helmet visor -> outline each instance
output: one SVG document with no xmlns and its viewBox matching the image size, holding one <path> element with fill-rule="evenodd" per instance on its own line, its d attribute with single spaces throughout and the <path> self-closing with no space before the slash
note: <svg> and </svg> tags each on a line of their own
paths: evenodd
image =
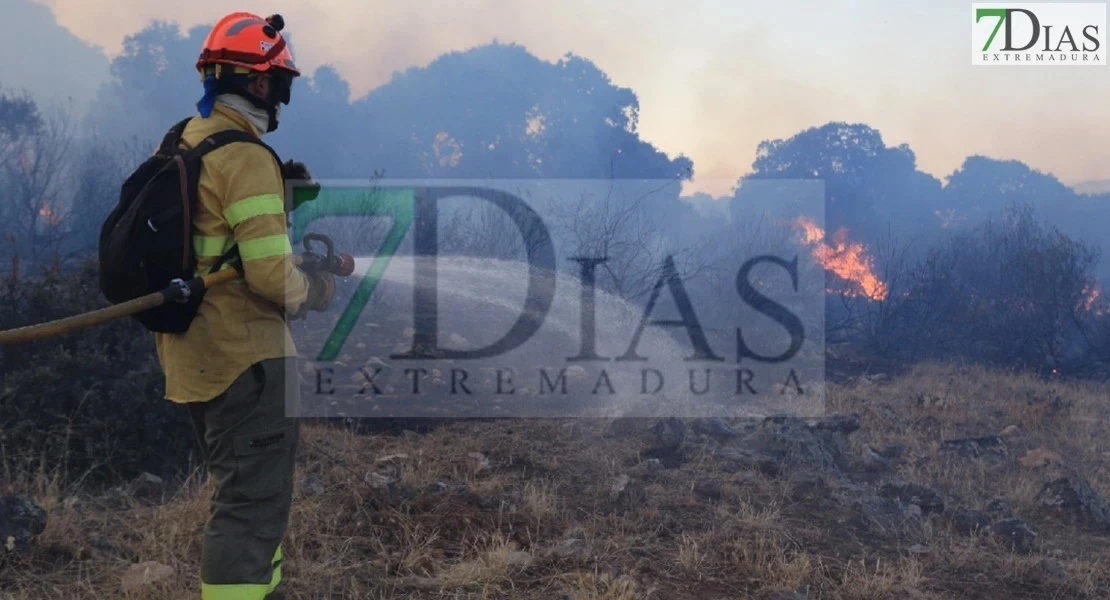
<svg viewBox="0 0 1110 600">
<path fill-rule="evenodd" d="M 270 69 L 272 92 L 272 96 L 275 105 L 279 103 L 288 105 L 290 101 L 291 91 L 293 80 L 296 77 L 291 73 L 282 69 Z"/>
</svg>

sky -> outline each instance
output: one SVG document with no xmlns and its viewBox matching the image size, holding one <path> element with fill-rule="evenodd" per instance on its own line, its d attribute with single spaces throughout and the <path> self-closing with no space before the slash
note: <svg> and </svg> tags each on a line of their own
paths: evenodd
<svg viewBox="0 0 1110 600">
<path fill-rule="evenodd" d="M 919 168 L 943 179 L 972 154 L 1018 159 L 1069 184 L 1110 179 L 1110 120 L 1105 112 L 1110 92 L 1110 67 L 971 67 L 971 4 L 959 1 L 893 2 L 886 0 L 771 1 L 707 0 L 426 0 L 418 3 L 387 0 L 278 0 L 230 5 L 224 0 L 36 0 L 50 8 L 60 25 L 111 56 L 119 52 L 124 37 L 156 19 L 180 22 L 183 28 L 213 22 L 232 7 L 265 15 L 280 11 L 293 35 L 298 65 L 305 71 L 330 63 L 351 83 L 355 98 L 388 81 L 392 72 L 426 64 L 442 53 L 493 41 L 518 43 L 543 60 L 556 60 L 569 52 L 591 59 L 619 85 L 633 89 L 640 99 L 640 136 L 673 156 L 682 153 L 694 160 L 696 176 L 691 189 L 722 195 L 750 168 L 759 141 L 785 137 L 830 121 L 864 122 L 879 129 L 888 145 L 907 143 L 916 152 Z"/>
</svg>

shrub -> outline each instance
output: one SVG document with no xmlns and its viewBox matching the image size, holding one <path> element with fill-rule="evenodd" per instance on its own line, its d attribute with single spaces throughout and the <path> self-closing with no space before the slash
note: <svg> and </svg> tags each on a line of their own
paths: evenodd
<svg viewBox="0 0 1110 600">
<path fill-rule="evenodd" d="M 78 479 L 109 481 L 147 471 L 168 477 L 188 465 L 196 444 L 186 410 L 163 399 L 163 379 L 154 350 L 153 335 L 129 318 L 55 337 L 4 348 L 0 394 L 0 465 L 8 479 L 38 471 L 67 482 Z M 97 286 L 97 265 L 91 260 L 72 268 L 54 264 L 35 277 L 22 276 L 15 259 L 0 291 L 0 329 L 8 329 L 64 317 L 106 306 Z"/>
<path fill-rule="evenodd" d="M 884 350 L 912 359 L 957 357 L 993 365 L 1050 371 L 1075 352 L 1071 345 L 1084 321 L 1088 293 L 1096 287 L 1092 272 L 1098 258 L 1097 251 L 1038 221 L 1030 208 L 1012 206 L 999 216 L 957 233 L 941 245 L 931 250 L 914 270 L 906 293 L 885 307 L 885 318 L 875 326 L 874 339 L 883 341 Z"/>
</svg>

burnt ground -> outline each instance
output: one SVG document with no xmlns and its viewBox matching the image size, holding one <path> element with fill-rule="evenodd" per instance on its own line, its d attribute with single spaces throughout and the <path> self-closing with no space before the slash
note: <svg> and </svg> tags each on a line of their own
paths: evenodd
<svg viewBox="0 0 1110 600">
<path fill-rule="evenodd" d="M 576 419 L 441 422 L 435 427 L 398 425 L 371 433 L 314 425 L 304 431 L 294 512 L 287 541 L 285 574 L 291 598 L 464 598 L 585 599 L 868 598 L 1110 598 L 1110 509 L 1102 498 L 1110 491 L 1109 443 L 1105 424 L 1107 388 L 1092 384 L 1053 382 L 973 368 L 925 365 L 904 372 L 873 369 L 865 374 L 848 370 L 830 386 L 827 417 L 815 419 L 720 420 Z M 31 499 L 45 510 L 45 529 L 25 544 L 9 542 L 0 571 L 0 598 L 196 598 L 200 537 L 209 489 L 195 478 L 175 487 L 148 478 L 102 493 L 62 490 L 45 477 L 28 474 L 4 485 L 2 491 Z M 21 522 L 0 508 L 0 528 L 10 531 Z"/>
</svg>

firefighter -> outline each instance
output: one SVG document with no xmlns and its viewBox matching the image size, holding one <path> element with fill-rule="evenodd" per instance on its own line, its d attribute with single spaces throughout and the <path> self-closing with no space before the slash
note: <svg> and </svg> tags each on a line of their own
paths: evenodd
<svg viewBox="0 0 1110 600">
<path fill-rule="evenodd" d="M 298 401 L 296 355 L 287 320 L 329 308 L 334 290 L 333 276 L 326 272 L 303 272 L 293 264 L 288 236 L 284 176 L 308 179 L 307 169 L 297 163 L 280 164 L 264 145 L 239 143 L 218 148 L 204 156 L 193 220 L 193 240 L 200 275 L 216 268 L 239 268 L 244 278 L 209 290 L 186 333 L 157 334 L 157 352 L 166 377 L 166 399 L 188 405 L 214 489 L 203 541 L 200 575 L 202 600 L 272 600 L 284 598 L 281 588 L 282 539 L 286 529 L 292 497 L 294 458 L 299 431 L 295 413 Z M 285 25 L 279 14 L 265 18 L 240 11 L 223 17 L 208 35 L 197 63 L 205 93 L 197 105 L 199 116 L 187 123 L 181 143 L 190 148 L 212 134 L 232 127 L 259 136 L 278 128 L 281 106 L 289 104 L 292 81 L 299 74 L 281 31 Z M 230 250 L 237 257 L 225 263 Z"/>
</svg>

